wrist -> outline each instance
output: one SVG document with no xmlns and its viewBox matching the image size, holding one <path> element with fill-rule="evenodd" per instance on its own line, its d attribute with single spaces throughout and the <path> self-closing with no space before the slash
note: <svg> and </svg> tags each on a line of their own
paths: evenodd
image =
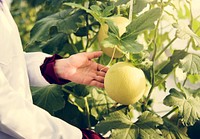
<svg viewBox="0 0 200 139">
<path fill-rule="evenodd" d="M 56 60 L 61 59 L 62 59 L 62 57 L 56 54 L 51 57 L 47 57 L 44 61 L 44 63 L 40 66 L 41 72 L 44 78 L 51 84 L 57 84 L 61 85 L 66 83 L 70 81 L 68 80 L 67 80 L 59 78 L 58 74 L 55 71 L 55 66 Z"/>
</svg>

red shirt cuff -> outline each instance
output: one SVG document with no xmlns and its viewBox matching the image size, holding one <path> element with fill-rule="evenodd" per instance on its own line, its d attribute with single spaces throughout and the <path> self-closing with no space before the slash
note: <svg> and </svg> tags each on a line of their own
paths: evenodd
<svg viewBox="0 0 200 139">
<path fill-rule="evenodd" d="M 53 55 L 53 56 L 45 58 L 44 62 L 40 67 L 40 68 L 42 75 L 46 80 L 47 81 L 51 84 L 57 84 L 62 85 L 67 83 L 71 81 L 59 78 L 58 77 L 55 73 L 54 69 L 55 61 L 55 60 L 60 59 L 62 59 L 62 57 L 56 54 Z"/>
<path fill-rule="evenodd" d="M 81 129 L 83 136 L 83 138 L 81 139 L 106 139 L 104 137 L 97 133 L 90 130 L 85 129 Z"/>
</svg>

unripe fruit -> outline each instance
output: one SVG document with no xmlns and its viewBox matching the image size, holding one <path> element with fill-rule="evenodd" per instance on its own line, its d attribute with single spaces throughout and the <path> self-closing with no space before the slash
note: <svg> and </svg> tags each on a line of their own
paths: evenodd
<svg viewBox="0 0 200 139">
<path fill-rule="evenodd" d="M 100 47 L 104 53 L 110 57 L 112 57 L 114 49 L 114 46 L 111 47 L 103 45 L 102 42 L 102 41 L 108 37 L 108 25 L 106 24 L 102 24 L 99 31 L 98 35 L 98 39 Z M 131 23 L 130 22 L 127 18 L 123 17 L 111 17 L 110 19 L 113 23 L 114 25 L 118 27 L 119 31 L 119 35 L 121 36 L 124 32 L 125 34 L 126 28 L 126 26 Z M 119 58 L 123 56 L 123 55 L 120 51 L 116 50 L 114 56 L 114 58 Z"/>
<path fill-rule="evenodd" d="M 109 97 L 116 101 L 117 102 L 126 105 L 133 104 L 138 101 L 142 97 L 145 92 L 146 88 L 146 79 L 144 74 L 142 70 L 133 66 L 132 64 L 125 62 L 118 62 L 109 68 L 109 69 L 105 76 L 104 82 L 105 90 Z"/>
</svg>

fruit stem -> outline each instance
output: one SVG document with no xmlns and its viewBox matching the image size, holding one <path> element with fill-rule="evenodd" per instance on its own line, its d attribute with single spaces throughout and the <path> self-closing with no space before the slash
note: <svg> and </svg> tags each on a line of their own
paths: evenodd
<svg viewBox="0 0 200 139">
<path fill-rule="evenodd" d="M 116 45 L 113 50 L 112 56 L 109 62 L 106 66 L 107 67 L 109 67 L 111 65 L 112 61 L 114 58 L 115 53 L 117 48 L 116 49 Z M 99 71 L 101 71 L 105 68 L 103 68 Z"/>
</svg>

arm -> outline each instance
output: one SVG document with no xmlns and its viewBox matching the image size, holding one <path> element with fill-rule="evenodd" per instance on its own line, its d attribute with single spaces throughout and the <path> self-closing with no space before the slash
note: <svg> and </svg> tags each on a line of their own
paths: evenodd
<svg viewBox="0 0 200 139">
<path fill-rule="evenodd" d="M 41 70 L 42 74 L 49 83 L 64 84 L 70 81 L 72 81 L 76 83 L 88 85 L 95 86 L 103 88 L 104 77 L 108 68 L 104 66 L 93 61 L 91 60 L 100 56 L 101 56 L 102 52 L 98 51 L 99 52 L 84 53 L 80 53 L 73 55 L 68 58 L 63 58 L 58 55 L 55 55 L 51 57 L 47 57 L 44 62 L 41 66 Z M 105 139 L 101 135 L 94 132 L 90 130 L 82 129 L 81 130 L 83 134 L 83 138 L 81 139 Z"/>
<path fill-rule="evenodd" d="M 34 105 L 30 102 L 26 100 L 17 93 L 10 85 L 1 69 L 0 70 L 0 88 L 1 86 L 0 93 L 0 127 L 0 131 L 4 132 L 17 138 L 36 139 L 61 139 L 59 138 L 68 139 L 81 139 L 82 137 L 82 132 L 77 128 L 68 124 L 65 122 L 57 118 L 53 117 L 48 113 L 42 109 Z"/>
<path fill-rule="evenodd" d="M 70 81 L 80 84 L 88 85 L 97 87 L 102 88 L 104 87 L 104 78 L 106 73 L 108 69 L 109 68 L 105 66 L 97 63 L 92 59 L 100 57 L 103 53 L 101 51 L 97 51 L 95 52 L 85 52 L 72 55 L 68 58 L 61 58 L 60 56 L 56 55 L 55 56 L 46 58 L 44 63 L 40 66 L 42 74 L 49 83 L 52 83 L 63 84 Z"/>
</svg>

